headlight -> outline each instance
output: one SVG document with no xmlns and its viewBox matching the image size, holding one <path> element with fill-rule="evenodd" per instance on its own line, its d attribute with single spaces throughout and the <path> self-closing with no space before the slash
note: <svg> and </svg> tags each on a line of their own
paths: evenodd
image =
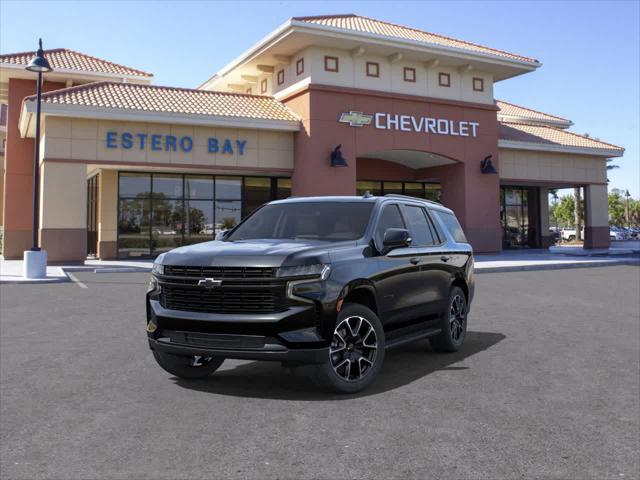
<svg viewBox="0 0 640 480">
<path fill-rule="evenodd" d="M 164 265 L 160 264 L 154 263 L 152 267 L 152 274 L 157 275 L 164 275 Z"/>
<path fill-rule="evenodd" d="M 159 294 L 160 292 L 160 286 L 156 277 L 152 275 L 149 282 L 147 293 L 154 294 Z"/>
<path fill-rule="evenodd" d="M 282 278 L 283 277 L 287 278 L 296 277 L 315 277 L 324 280 L 329 276 L 330 270 L 330 266 L 325 264 L 314 264 L 312 265 L 291 266 L 285 267 L 279 267 L 277 276 Z"/>
</svg>

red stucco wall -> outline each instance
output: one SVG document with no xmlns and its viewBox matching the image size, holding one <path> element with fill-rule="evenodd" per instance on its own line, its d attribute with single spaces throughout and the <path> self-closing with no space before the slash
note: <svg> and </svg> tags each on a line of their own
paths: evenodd
<svg viewBox="0 0 640 480">
<path fill-rule="evenodd" d="M 34 139 L 21 139 L 18 126 L 23 99 L 27 96 L 35 94 L 37 87 L 35 80 L 16 79 L 12 78 L 9 82 L 8 103 L 8 115 L 5 160 L 4 195 L 4 221 L 3 254 L 6 259 L 22 258 L 24 250 L 30 249 L 32 245 L 33 198 L 33 177 Z M 43 91 L 55 90 L 66 87 L 63 83 L 45 82 L 43 86 Z"/>
<path fill-rule="evenodd" d="M 495 106 L 440 100 L 344 88 L 313 85 L 283 101 L 302 118 L 303 129 L 295 135 L 294 150 L 293 195 L 354 195 L 356 190 L 356 179 L 412 180 L 422 178 L 440 178 L 443 191 L 443 203 L 455 211 L 475 249 L 481 252 L 492 252 L 501 250 L 501 231 L 499 221 L 499 175 L 483 175 L 480 171 L 480 161 L 488 155 L 492 155 L 494 165 L 499 169 L 498 146 L 498 126 Z M 352 110 L 373 114 L 377 112 L 448 119 L 456 121 L 479 121 L 477 137 L 451 136 L 392 130 L 377 129 L 372 125 L 357 128 L 338 122 L 341 113 Z M 413 170 L 400 165 L 393 171 L 386 162 L 357 158 L 370 153 L 391 149 L 416 150 L 438 154 L 454 160 L 457 164 L 421 170 Z M 342 144 L 342 154 L 349 164 L 346 168 L 330 167 L 330 153 L 337 144 Z"/>
</svg>

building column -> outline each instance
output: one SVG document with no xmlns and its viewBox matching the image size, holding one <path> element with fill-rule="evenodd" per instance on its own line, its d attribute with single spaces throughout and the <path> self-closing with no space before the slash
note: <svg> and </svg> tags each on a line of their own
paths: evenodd
<svg viewBox="0 0 640 480">
<path fill-rule="evenodd" d="M 457 164 L 430 168 L 418 172 L 418 178 L 439 178 L 441 184 L 443 205 L 453 210 L 461 224 L 470 243 L 476 252 L 488 253 L 502 251 L 502 230 L 500 226 L 500 188 L 498 175 L 492 174 L 479 174 L 479 165 L 471 163 L 466 164 L 458 163 Z"/>
<path fill-rule="evenodd" d="M 87 243 L 86 218 L 87 200 L 86 165 L 79 163 L 55 163 L 46 161 L 41 164 L 40 228 L 41 247 L 47 251 L 49 261 L 55 262 L 85 261 L 87 254 Z"/>
<path fill-rule="evenodd" d="M 607 185 L 588 185 L 584 188 L 585 196 L 585 233 L 584 248 L 608 248 L 610 245 L 609 224 L 608 203 L 608 194 Z"/>
<path fill-rule="evenodd" d="M 549 188 L 539 187 L 539 213 L 540 235 L 541 248 L 547 248 L 553 245 L 553 238 L 549 229 L 550 228 L 549 221 Z"/>
<path fill-rule="evenodd" d="M 114 170 L 102 170 L 99 175 L 98 186 L 98 249 L 97 256 L 102 260 L 117 258 L 117 253 L 118 191 L 118 172 Z"/>
<path fill-rule="evenodd" d="M 333 119 L 329 121 L 324 119 L 317 111 L 321 109 L 320 102 L 317 98 L 314 103 L 316 112 L 312 122 L 311 93 L 307 92 L 285 101 L 287 107 L 293 110 L 301 119 L 301 130 L 294 135 L 294 169 L 292 173 L 292 196 L 356 195 L 356 163 L 355 129 L 346 127 Z M 348 164 L 348 167 L 331 167 L 330 162 L 330 156 L 333 149 L 338 145 L 342 146 L 341 151 Z"/>
</svg>

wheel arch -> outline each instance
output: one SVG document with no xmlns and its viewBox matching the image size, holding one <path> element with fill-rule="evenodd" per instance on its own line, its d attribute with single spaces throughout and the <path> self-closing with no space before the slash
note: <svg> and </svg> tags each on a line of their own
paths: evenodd
<svg viewBox="0 0 640 480">
<path fill-rule="evenodd" d="M 363 279 L 355 280 L 344 287 L 339 297 L 339 301 L 354 303 L 357 303 L 365 306 L 371 310 L 377 315 L 379 314 L 375 287 L 370 281 Z"/>
</svg>

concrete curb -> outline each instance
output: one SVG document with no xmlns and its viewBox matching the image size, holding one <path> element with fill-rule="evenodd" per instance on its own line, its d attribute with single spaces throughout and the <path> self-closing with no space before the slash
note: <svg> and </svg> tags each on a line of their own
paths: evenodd
<svg viewBox="0 0 640 480">
<path fill-rule="evenodd" d="M 561 270 L 567 269 L 588 268 L 625 265 L 640 266 L 640 259 L 624 259 L 626 260 L 603 261 L 584 262 L 576 263 L 548 264 L 530 265 L 507 266 L 485 267 L 480 267 L 476 266 L 474 270 L 475 274 L 528 271 Z"/>
</svg>

